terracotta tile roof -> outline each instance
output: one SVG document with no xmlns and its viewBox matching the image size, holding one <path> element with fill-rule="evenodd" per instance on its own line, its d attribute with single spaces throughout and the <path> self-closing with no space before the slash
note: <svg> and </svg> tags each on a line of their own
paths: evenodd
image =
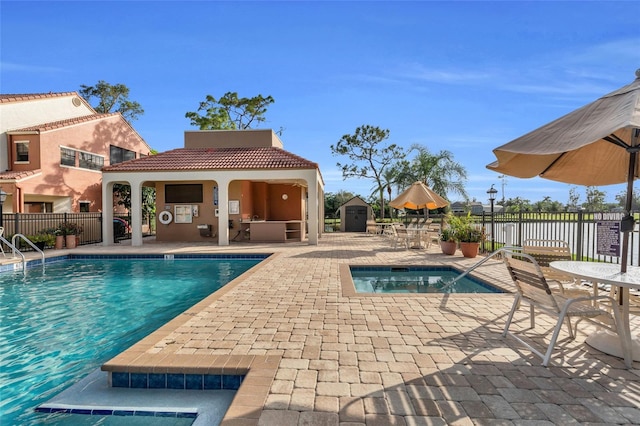
<svg viewBox="0 0 640 426">
<path fill-rule="evenodd" d="M 47 93 L 25 94 L 0 94 L 0 103 L 19 102 L 39 99 L 59 97 L 74 96 L 78 96 L 77 92 L 66 92 L 54 93 L 51 92 Z"/>
<path fill-rule="evenodd" d="M 38 124 L 23 128 L 17 129 L 12 129 L 7 131 L 7 133 L 18 132 L 32 132 L 39 131 L 37 132 L 49 131 L 55 129 L 77 124 L 119 115 L 119 113 L 109 113 L 105 114 L 94 114 L 73 118 L 52 122 L 48 123 Z"/>
<path fill-rule="evenodd" d="M 182 148 L 164 152 L 158 154 L 133 160 L 102 168 L 103 172 L 144 171 L 211 170 L 228 170 L 249 169 L 253 170 L 264 169 L 318 169 L 318 164 L 310 161 L 277 147 L 258 147 L 256 148 Z"/>
<path fill-rule="evenodd" d="M 10 171 L 0 172 L 0 181 L 18 181 L 31 176 L 37 175 L 41 173 L 41 169 L 34 169 L 36 170 L 24 171 Z"/>
</svg>

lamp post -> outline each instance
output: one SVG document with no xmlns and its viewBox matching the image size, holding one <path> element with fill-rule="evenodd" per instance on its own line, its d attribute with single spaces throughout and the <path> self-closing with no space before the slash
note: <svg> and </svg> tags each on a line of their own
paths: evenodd
<svg viewBox="0 0 640 426">
<path fill-rule="evenodd" d="M 6 199 L 7 195 L 7 194 L 0 186 L 0 227 L 3 227 L 3 205 Z"/>
<path fill-rule="evenodd" d="M 487 193 L 489 196 L 490 205 L 491 219 L 491 251 L 494 252 L 495 250 L 494 226 L 494 203 L 496 195 L 498 191 L 495 189 L 493 183 L 488 191 L 487 189 Z"/>
<path fill-rule="evenodd" d="M 501 179 L 502 191 L 502 196 L 501 203 L 503 206 L 504 208 L 505 202 L 504 188 L 506 184 L 506 175 L 501 175 L 497 177 L 500 179 Z"/>
</svg>

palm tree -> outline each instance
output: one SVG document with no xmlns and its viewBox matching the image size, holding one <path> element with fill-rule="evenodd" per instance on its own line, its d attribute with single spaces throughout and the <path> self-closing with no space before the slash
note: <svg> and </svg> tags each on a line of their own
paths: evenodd
<svg viewBox="0 0 640 426">
<path fill-rule="evenodd" d="M 447 193 L 456 193 L 468 199 L 464 184 L 467 178 L 466 169 L 461 164 L 454 161 L 451 151 L 443 150 L 436 154 L 431 154 L 426 147 L 419 145 L 413 145 L 412 149 L 417 150 L 418 154 L 413 160 L 411 164 L 411 170 L 414 171 L 416 179 L 422 181 L 437 193 L 441 194 L 445 197 Z"/>
<path fill-rule="evenodd" d="M 399 172 L 396 167 L 391 167 L 386 169 L 382 172 L 381 177 L 380 186 L 376 186 L 374 190 L 371 195 L 373 196 L 378 193 L 382 193 L 386 190 L 389 198 L 389 202 L 391 201 L 392 191 L 392 187 L 396 182 L 397 177 Z M 381 210 L 381 218 L 384 219 L 385 205 L 384 198 L 380 198 Z M 390 207 L 390 218 L 393 219 L 393 211 Z M 382 189 L 383 191 L 379 191 Z"/>
<path fill-rule="evenodd" d="M 456 193 L 467 199 L 468 195 L 465 189 L 464 184 L 467 178 L 466 169 L 461 164 L 454 161 L 451 151 L 443 150 L 436 154 L 431 154 L 426 147 L 415 144 L 410 149 L 417 151 L 416 157 L 403 167 L 403 169 L 398 178 L 401 181 L 407 186 L 416 181 L 422 181 L 434 191 L 446 198 L 448 193 Z"/>
</svg>

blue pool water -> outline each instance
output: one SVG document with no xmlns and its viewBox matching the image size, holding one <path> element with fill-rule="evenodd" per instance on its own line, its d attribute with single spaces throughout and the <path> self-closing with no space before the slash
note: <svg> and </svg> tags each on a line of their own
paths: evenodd
<svg viewBox="0 0 640 426">
<path fill-rule="evenodd" d="M 495 293 L 500 293 L 504 291 L 485 282 L 467 275 L 452 285 L 446 285 L 463 272 L 447 266 L 411 266 L 407 267 L 393 266 L 369 266 L 365 267 L 351 266 L 351 273 L 355 288 L 357 293 Z"/>
<path fill-rule="evenodd" d="M 68 424 L 59 422 L 65 417 L 34 413 L 34 408 L 58 393 L 156 329 L 261 261 L 265 256 L 245 256 L 239 259 L 226 256 L 222 259 L 200 258 L 166 260 L 162 259 L 118 259 L 92 258 L 67 260 L 47 264 L 45 272 L 41 267 L 30 268 L 25 276 L 20 272 L 0 272 L 0 425 Z M 117 419 L 107 419 L 99 424 L 120 424 Z M 134 423 L 143 419 L 126 419 Z"/>
</svg>

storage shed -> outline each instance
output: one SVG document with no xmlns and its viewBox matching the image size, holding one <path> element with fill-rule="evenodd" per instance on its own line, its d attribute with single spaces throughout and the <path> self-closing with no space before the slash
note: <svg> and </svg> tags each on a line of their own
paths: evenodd
<svg viewBox="0 0 640 426">
<path fill-rule="evenodd" d="M 346 202 L 339 207 L 339 214 L 341 219 L 340 224 L 340 232 L 366 232 L 366 221 L 375 219 L 372 206 L 359 197 L 356 196 Z"/>
</svg>

